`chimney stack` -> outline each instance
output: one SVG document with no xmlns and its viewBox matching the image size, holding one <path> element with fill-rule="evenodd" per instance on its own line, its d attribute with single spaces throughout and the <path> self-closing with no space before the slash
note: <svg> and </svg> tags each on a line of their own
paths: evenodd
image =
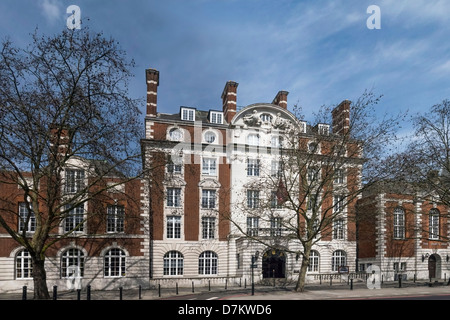
<svg viewBox="0 0 450 320">
<path fill-rule="evenodd" d="M 343 100 L 335 109 L 332 110 L 332 119 L 333 133 L 343 136 L 347 135 L 349 133 L 350 125 L 350 109 L 351 101 L 347 100 Z"/>
<path fill-rule="evenodd" d="M 157 89 L 159 85 L 159 71 L 158 71 L 154 69 L 147 69 L 146 72 L 147 94 L 147 116 L 154 117 L 156 117 L 157 113 Z"/>
<path fill-rule="evenodd" d="M 272 103 L 273 104 L 277 105 L 284 109 L 287 109 L 287 97 L 289 93 L 290 92 L 284 91 L 279 91 Z"/>
<path fill-rule="evenodd" d="M 221 97 L 223 102 L 223 107 L 224 117 L 227 122 L 230 123 L 236 113 L 236 109 L 237 105 L 236 106 L 237 98 L 237 91 L 238 83 L 237 83 L 233 81 L 228 81 L 226 84 Z"/>
</svg>

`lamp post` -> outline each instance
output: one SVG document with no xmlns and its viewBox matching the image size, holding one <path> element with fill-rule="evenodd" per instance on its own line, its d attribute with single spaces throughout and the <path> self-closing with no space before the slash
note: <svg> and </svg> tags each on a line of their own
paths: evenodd
<svg viewBox="0 0 450 320">
<path fill-rule="evenodd" d="M 256 254 L 251 257 L 251 261 L 252 279 L 252 295 L 254 295 L 254 270 L 257 266 L 256 267 L 256 262 L 258 258 L 259 254 L 259 251 L 257 251 L 254 253 Z"/>
</svg>

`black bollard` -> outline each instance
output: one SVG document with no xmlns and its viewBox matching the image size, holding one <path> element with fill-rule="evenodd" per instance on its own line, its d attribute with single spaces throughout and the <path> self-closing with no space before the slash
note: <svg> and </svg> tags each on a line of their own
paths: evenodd
<svg viewBox="0 0 450 320">
<path fill-rule="evenodd" d="M 81 300 L 81 289 L 77 289 L 77 300 Z"/>
<path fill-rule="evenodd" d="M 55 286 L 57 285 L 53 286 L 53 300 L 57 300 L 57 286 Z"/>
<path fill-rule="evenodd" d="M 139 300 L 143 299 L 142 298 L 142 287 L 143 286 L 139 285 Z"/>
<path fill-rule="evenodd" d="M 350 279 L 350 290 L 353 290 L 353 279 Z"/>
<path fill-rule="evenodd" d="M 123 300 L 123 287 L 119 287 L 119 299 L 122 300 Z"/>
<path fill-rule="evenodd" d="M 194 281 L 192 281 L 192 293 L 194 293 Z"/>
<path fill-rule="evenodd" d="M 22 300 L 27 300 L 27 286 L 23 286 L 22 295 Z"/>
<path fill-rule="evenodd" d="M 91 287 L 89 284 L 87 287 L 87 300 L 91 300 Z"/>
</svg>

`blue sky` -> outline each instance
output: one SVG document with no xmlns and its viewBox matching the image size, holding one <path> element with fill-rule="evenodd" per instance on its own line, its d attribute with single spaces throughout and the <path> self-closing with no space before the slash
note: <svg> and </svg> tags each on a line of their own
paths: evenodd
<svg viewBox="0 0 450 320">
<path fill-rule="evenodd" d="M 367 88 L 384 97 L 377 107 L 381 112 L 420 112 L 450 96 L 449 76 L 450 72 L 450 2 L 446 0 L 341 0 L 335 1 L 313 0 L 158 0 L 107 0 L 1 0 L 0 5 L 0 38 L 10 37 L 17 45 L 26 45 L 31 40 L 29 35 L 37 26 L 44 34 L 55 34 L 66 28 L 67 7 L 74 4 L 81 8 L 81 15 L 84 20 L 88 18 L 90 28 L 115 38 L 136 62 L 130 93 L 133 97 L 145 97 L 145 69 L 151 67 L 160 70 L 160 84 L 158 94 L 158 112 L 176 113 L 181 105 L 192 106 L 202 109 L 221 109 L 221 93 L 227 80 L 238 81 L 238 105 L 247 105 L 258 102 L 271 102 L 279 90 L 289 90 L 288 103 L 290 109 L 296 102 L 302 106 L 307 120 L 312 120 L 312 113 L 322 105 L 334 105 L 345 99 L 356 100 Z M 381 29 L 367 29 L 366 21 L 372 15 L 366 11 L 370 5 L 377 5 L 381 10 Z"/>
</svg>

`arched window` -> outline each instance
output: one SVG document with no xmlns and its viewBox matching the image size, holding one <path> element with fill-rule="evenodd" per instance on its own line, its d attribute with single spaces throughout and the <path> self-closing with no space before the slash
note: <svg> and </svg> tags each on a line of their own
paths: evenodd
<svg viewBox="0 0 450 320">
<path fill-rule="evenodd" d="M 184 258 L 182 254 L 180 252 L 176 251 L 168 251 L 164 256 L 164 262 L 163 269 L 164 275 L 183 275 L 183 270 Z"/>
<path fill-rule="evenodd" d="M 173 128 L 169 130 L 169 139 L 172 141 L 181 141 L 183 137 L 183 133 L 182 133 L 181 129 L 177 128 Z"/>
<path fill-rule="evenodd" d="M 429 215 L 429 239 L 433 239 L 434 240 L 439 239 L 439 217 L 440 213 L 438 209 L 434 208 L 430 210 Z"/>
<path fill-rule="evenodd" d="M 107 251 L 104 257 L 104 277 L 124 277 L 126 274 L 126 255 L 124 251 L 118 248 L 114 248 Z"/>
<path fill-rule="evenodd" d="M 341 250 L 336 250 L 332 255 L 332 271 L 336 272 L 339 271 L 339 267 L 344 266 L 346 266 L 347 261 L 346 260 L 346 255 L 345 251 Z"/>
<path fill-rule="evenodd" d="M 212 251 L 206 251 L 202 253 L 201 253 L 199 257 L 199 271 L 198 271 L 200 275 L 210 275 L 217 274 L 218 272 L 217 265 L 218 267 L 218 257 L 216 253 Z"/>
<path fill-rule="evenodd" d="M 32 278 L 32 260 L 28 250 L 21 250 L 16 256 L 16 279 L 28 279 Z"/>
<path fill-rule="evenodd" d="M 311 250 L 310 255 L 308 268 L 308 272 L 318 272 L 319 270 L 319 253 L 315 250 Z"/>
<path fill-rule="evenodd" d="M 208 132 L 205 132 L 204 136 L 205 142 L 210 143 L 214 143 L 216 140 L 216 135 L 215 133 L 211 131 L 206 131 Z"/>
<path fill-rule="evenodd" d="M 80 249 L 72 248 L 65 251 L 61 257 L 61 278 L 67 278 L 71 276 L 75 273 L 81 277 L 84 275 L 84 254 Z"/>
<path fill-rule="evenodd" d="M 397 239 L 404 239 L 405 237 L 405 212 L 403 208 L 399 207 L 398 207 L 394 209 L 394 238 Z"/>
</svg>

